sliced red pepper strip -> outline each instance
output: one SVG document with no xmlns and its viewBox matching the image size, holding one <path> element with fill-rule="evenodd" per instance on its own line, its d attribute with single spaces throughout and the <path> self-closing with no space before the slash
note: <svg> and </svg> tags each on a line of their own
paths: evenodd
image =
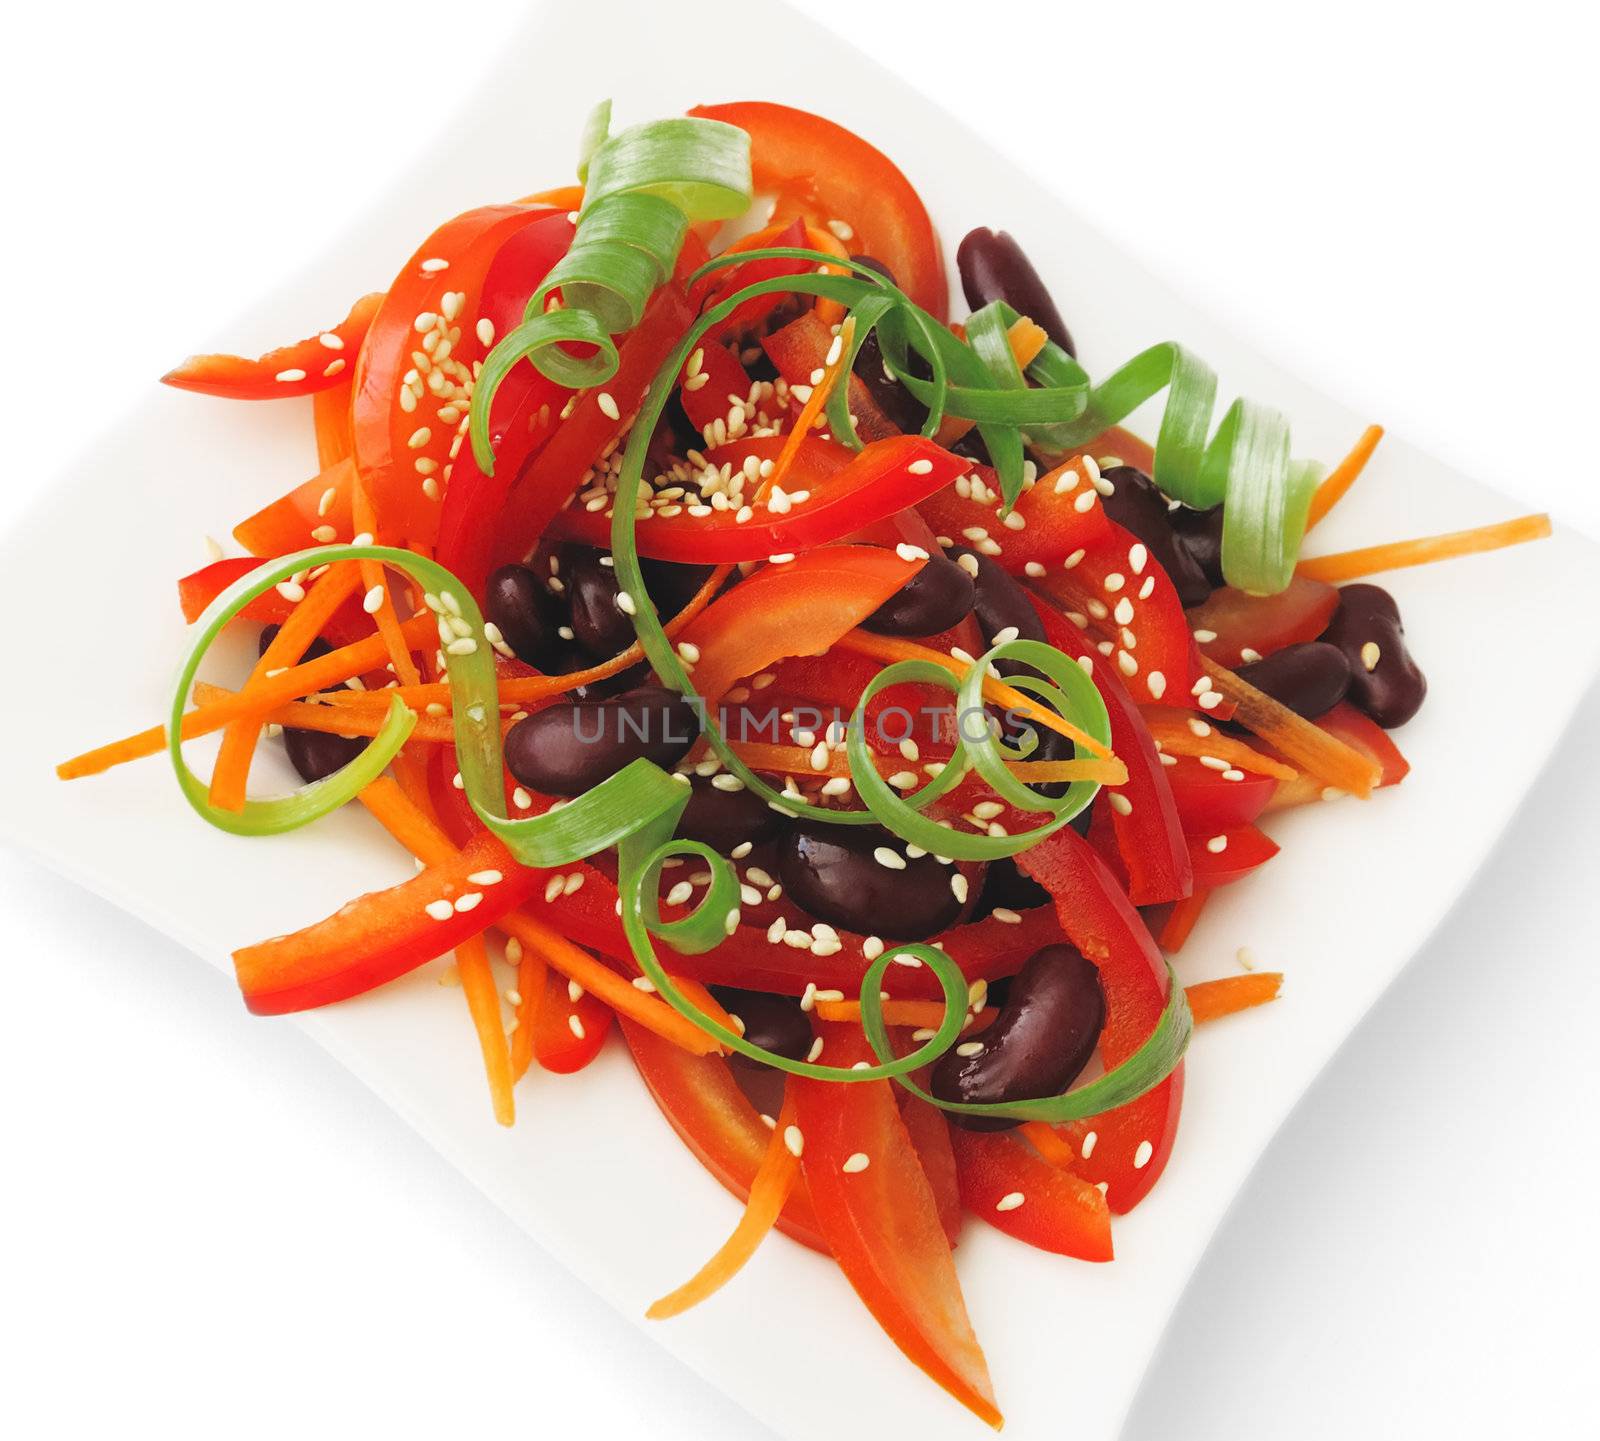
<svg viewBox="0 0 1600 1441">
<path fill-rule="evenodd" d="M 494 526 L 495 538 L 494 564 L 522 560 L 567 503 L 579 481 L 597 463 L 607 446 L 616 442 L 630 422 L 639 398 L 695 318 L 678 284 L 671 281 L 657 289 L 646 306 L 639 324 L 618 346 L 618 369 L 607 385 L 585 392 L 515 483 Z M 614 420 L 602 406 L 617 411 Z"/>
<path fill-rule="evenodd" d="M 1071 657 L 1090 664 L 1092 677 L 1110 715 L 1112 749 L 1128 769 L 1128 781 L 1111 792 L 1122 800 L 1123 806 L 1113 805 L 1108 798 L 1103 808 L 1107 814 L 1129 879 L 1129 898 L 1137 905 L 1157 904 L 1185 897 L 1193 888 L 1194 876 L 1173 793 L 1147 727 L 1114 666 L 1093 647 L 1088 638 L 1053 607 L 1035 598 L 1033 602 L 1049 643 Z"/>
<path fill-rule="evenodd" d="M 767 279 L 801 274 L 810 269 L 810 263 L 800 260 L 771 258 L 748 262 L 709 274 L 696 285 L 690 296 L 701 312 L 745 287 Z M 781 291 L 768 295 L 756 296 L 740 305 L 727 317 L 707 332 L 709 342 L 737 336 L 754 329 L 787 298 Z M 730 246 L 723 255 L 760 248 L 803 248 L 806 244 L 806 225 L 798 218 L 785 225 L 772 225 Z"/>
<path fill-rule="evenodd" d="M 331 388 L 318 391 L 313 398 L 313 414 L 319 467 L 324 471 L 353 455 L 354 445 L 351 412 L 353 397 L 353 380 L 347 376 Z"/>
<path fill-rule="evenodd" d="M 925 500 L 918 509 L 937 534 L 981 548 L 1007 570 L 1020 575 L 1041 566 L 1053 574 L 1081 550 L 1101 548 L 1113 542 L 1112 528 L 1098 495 L 1081 470 L 1066 465 L 1041 478 L 1020 496 L 1014 509 L 1022 527 L 1002 520 L 1002 501 L 996 473 L 987 466 L 971 465 L 964 476 Z"/>
<path fill-rule="evenodd" d="M 801 1160 L 820 1228 L 848 1280 L 889 1337 L 911 1361 L 981 1419 L 996 1427 L 1002 1423 L 984 1357 L 970 1323 L 935 1198 L 895 1104 L 892 1082 L 875 1081 L 843 1085 L 795 1077 L 790 1082 L 803 1144 Z M 836 1065 L 874 1058 L 858 1028 L 819 1022 L 825 1052 Z M 858 1154 L 867 1158 L 866 1167 L 846 1165 Z"/>
<path fill-rule="evenodd" d="M 1296 575 L 1282 592 L 1269 596 L 1256 596 L 1226 586 L 1213 592 L 1204 604 L 1189 610 L 1189 622 L 1203 654 L 1225 666 L 1237 666 L 1291 645 L 1316 640 L 1326 628 L 1339 604 L 1339 589 L 1324 582 Z M 1256 653 L 1252 658 L 1245 655 L 1246 649 Z"/>
<path fill-rule="evenodd" d="M 1190 836 L 1189 845 L 1194 867 L 1196 885 L 1210 889 L 1239 880 L 1253 872 L 1277 854 L 1280 847 L 1254 825 L 1242 825 L 1203 835 Z"/>
<path fill-rule="evenodd" d="M 328 918 L 289 935 L 249 946 L 234 953 L 237 977 L 248 1008 L 258 1014 L 279 1014 L 324 1005 L 371 990 L 450 950 L 466 938 L 478 934 L 530 898 L 545 882 L 546 873 L 517 865 L 498 839 L 485 833 L 449 861 L 431 866 L 396 887 L 358 897 Z M 438 920 L 425 908 L 451 902 L 451 911 Z M 482 899 L 458 911 L 452 904 L 475 894 Z M 499 873 L 501 880 L 487 882 L 490 872 Z"/>
<path fill-rule="evenodd" d="M 342 384 L 385 296 L 375 292 L 357 300 L 344 320 L 318 334 L 253 359 L 227 354 L 193 355 L 161 378 L 164 385 L 230 399 L 269 399 L 305 396 Z"/>
<path fill-rule="evenodd" d="M 856 253 L 869 254 L 887 266 L 910 298 L 942 322 L 947 316 L 947 286 L 938 240 L 925 206 L 905 176 L 885 155 L 844 127 L 802 110 L 767 102 L 753 101 L 697 107 L 688 113 L 720 120 L 746 130 L 751 135 L 754 190 L 777 195 L 776 221 L 798 213 L 844 238 Z"/>
<path fill-rule="evenodd" d="M 813 311 L 807 311 L 794 321 L 765 337 L 761 343 L 769 358 L 790 386 L 811 384 L 810 375 L 824 366 L 834 338 L 830 327 Z M 879 441 L 902 434 L 901 430 L 881 409 L 864 383 L 853 374 L 848 381 L 850 413 L 855 417 L 857 434 L 865 442 Z"/>
<path fill-rule="evenodd" d="M 1316 720 L 1315 724 L 1364 756 L 1379 768 L 1378 789 L 1398 784 L 1409 773 L 1410 765 L 1389 734 L 1349 702 L 1342 702 Z M 1269 812 L 1322 800 L 1338 798 L 1343 792 L 1332 791 L 1318 778 L 1302 770 L 1294 779 L 1281 782 L 1266 807 Z"/>
<path fill-rule="evenodd" d="M 1170 706 L 1193 707 L 1192 687 L 1201 674 L 1200 657 L 1172 580 L 1134 536 L 1109 520 L 1107 541 L 1087 551 L 1069 568 L 1053 568 L 1034 583 L 1071 615 L 1082 616 L 1095 639 L 1112 644 L 1112 656 L 1132 695 L 1141 703 L 1161 701 Z"/>
<path fill-rule="evenodd" d="M 545 1070 L 566 1074 L 581 1070 L 595 1059 L 602 1048 L 613 1017 L 611 1009 L 565 976 L 552 972 L 547 977 L 545 994 L 535 1021 L 534 1057 Z"/>
<path fill-rule="evenodd" d="M 772 1135 L 735 1081 L 726 1061 L 719 1056 L 696 1056 L 685 1051 L 624 1017 L 618 1023 L 643 1081 L 662 1112 L 687 1147 L 720 1184 L 743 1203 Z M 779 1229 L 809 1248 L 828 1254 L 807 1189 L 798 1185 L 790 1194 L 777 1223 Z"/>
<path fill-rule="evenodd" d="M 1087 1261 L 1101 1262 L 1113 1260 L 1110 1212 L 1106 1197 L 1091 1183 L 1051 1165 L 1007 1134 L 976 1132 L 951 1125 L 950 1132 L 963 1204 L 969 1212 L 1000 1230 L 1039 1249 Z"/>
<path fill-rule="evenodd" d="M 967 462 L 920 437 L 899 436 L 868 445 L 802 504 L 781 515 L 763 504 L 746 523 L 738 523 L 736 510 L 716 511 L 708 517 L 652 517 L 637 526 L 638 552 L 648 557 L 698 563 L 735 563 L 761 560 L 777 554 L 794 554 L 829 545 L 878 520 L 898 513 L 953 477 Z M 611 523 L 604 513 L 568 508 L 553 528 L 558 535 L 601 546 L 609 535 Z M 543 455 L 530 472 L 539 468 Z"/>
<path fill-rule="evenodd" d="M 572 233 L 564 215 L 539 207 L 498 204 L 469 211 L 445 223 L 422 244 L 397 277 L 378 312 L 356 362 L 353 423 L 356 462 L 384 535 L 398 542 L 432 544 L 438 530 L 442 497 L 452 477 L 456 437 L 464 435 L 475 362 L 483 360 L 496 336 L 477 324 L 485 318 L 483 286 L 498 252 L 523 228 L 537 224 Z"/>
<path fill-rule="evenodd" d="M 1099 1046 L 1107 1069 L 1120 1064 L 1150 1036 L 1165 1005 L 1170 982 L 1165 962 L 1139 915 L 1088 843 L 1069 828 L 1055 834 L 1016 857 L 1021 869 L 1050 891 L 1063 930 L 1078 950 L 1098 967 L 1108 1015 Z M 1113 1213 L 1127 1213 L 1147 1194 L 1165 1168 L 1175 1138 L 1183 1091 L 1182 1064 L 1165 1081 L 1134 1101 L 1098 1117 L 1062 1129 L 1082 1158 L 1076 1173 L 1087 1181 L 1107 1183 L 1107 1199 Z"/>
<path fill-rule="evenodd" d="M 1253 823 L 1269 805 L 1281 783 L 1274 777 L 1245 772 L 1241 780 L 1230 780 L 1226 776 L 1237 773 L 1231 766 L 1226 773 L 1207 766 L 1198 757 L 1179 755 L 1173 757 L 1174 763 L 1164 769 L 1183 829 L 1189 835 L 1208 835 Z"/>
<path fill-rule="evenodd" d="M 353 461 L 343 457 L 234 527 L 233 537 L 253 555 L 270 558 L 315 544 L 350 540 L 354 533 L 352 510 L 356 473 Z"/>
<path fill-rule="evenodd" d="M 714 432 L 707 432 L 719 419 L 725 423 L 731 406 L 730 395 L 748 398 L 750 391 L 750 379 L 744 367 L 727 346 L 707 336 L 686 363 L 685 373 L 680 377 L 679 395 L 684 412 L 708 446 L 714 444 Z"/>
<path fill-rule="evenodd" d="M 178 589 L 180 605 L 185 621 L 192 624 L 216 596 L 243 576 L 259 568 L 264 562 L 253 557 L 236 557 L 216 561 L 178 580 Z M 370 635 L 372 628 L 370 620 L 361 609 L 357 598 L 341 606 L 323 627 L 321 634 L 335 646 L 345 645 Z M 240 618 L 265 624 L 283 624 L 296 607 L 273 589 L 252 601 L 239 612 Z"/>
<path fill-rule="evenodd" d="M 901 1118 L 933 1195 L 941 1224 L 951 1248 L 958 1244 L 963 1218 L 963 1202 L 958 1177 L 956 1155 L 952 1145 L 952 1128 L 939 1108 L 896 1086 L 896 1098 Z"/>
</svg>

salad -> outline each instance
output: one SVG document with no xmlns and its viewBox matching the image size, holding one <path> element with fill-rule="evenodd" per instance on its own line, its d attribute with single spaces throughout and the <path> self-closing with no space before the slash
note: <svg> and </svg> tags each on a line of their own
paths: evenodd
<svg viewBox="0 0 1600 1441">
<path fill-rule="evenodd" d="M 904 1356 L 987 1423 L 1002 1419 L 951 1255 L 968 1217 L 1057 1257 L 1110 1262 L 1113 1219 L 1146 1201 L 1176 1145 L 1192 1027 L 1274 999 L 1282 977 L 1249 968 L 1184 988 L 1169 967 L 1212 894 L 1272 860 L 1271 813 L 1397 785 L 1409 768 L 1393 739 L 1427 694 L 1394 598 L 1366 576 L 1548 535 L 1545 516 L 1307 559 L 1301 543 L 1359 477 L 1383 432 L 1371 426 L 1331 470 L 1294 456 L 1286 417 L 1250 398 L 1218 408 L 1216 375 L 1183 345 L 1159 344 L 1092 380 L 1043 278 L 1008 233 L 972 229 L 955 253 L 968 313 L 954 321 L 938 234 L 909 180 L 873 145 L 828 120 L 776 104 L 745 101 L 611 131 L 609 102 L 585 126 L 576 184 L 466 211 L 427 236 L 385 291 L 360 298 L 339 324 L 261 357 L 195 356 L 164 379 L 224 399 L 310 398 L 321 470 L 234 527 L 241 548 L 177 582 L 193 638 L 165 722 L 61 764 L 69 780 L 164 751 L 195 813 L 232 834 L 276 836 L 354 802 L 415 861 L 391 886 L 234 953 L 245 1004 L 266 1016 L 342 1002 L 437 960 L 466 999 L 497 1121 L 543 1099 L 528 1074 L 581 1072 L 617 1031 L 666 1122 L 745 1209 L 724 1247 L 648 1313 L 665 1319 L 713 1296 L 773 1229 L 830 1256 Z M 238 626 L 259 630 L 259 660 L 229 687 L 199 675 L 214 640 Z M 250 766 L 264 743 L 280 745 L 305 785 L 276 797 L 249 795 Z M 188 767 L 184 741 L 221 737 L 209 779 Z M 1153 444 L 1121 426 L 1136 411 L 1155 416 Z"/>
</svg>

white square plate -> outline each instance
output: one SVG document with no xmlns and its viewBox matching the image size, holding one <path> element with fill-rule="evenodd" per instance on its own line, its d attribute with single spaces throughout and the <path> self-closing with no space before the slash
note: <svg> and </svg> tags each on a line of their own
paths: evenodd
<svg viewBox="0 0 1600 1441">
<path fill-rule="evenodd" d="M 1150 1201 L 1116 1226 L 1117 1262 L 1100 1268 L 1039 1255 L 971 1222 L 958 1256 L 970 1307 L 1014 1435 L 1057 1435 L 1067 1415 L 1077 1441 L 1113 1437 L 1186 1278 L 1252 1164 L 1307 1084 L 1466 887 L 1552 747 L 1595 667 L 1600 636 L 1550 624 L 1600 603 L 1600 552 L 1561 533 L 1542 545 L 1391 578 L 1433 689 L 1426 709 L 1399 737 L 1416 769 L 1400 791 L 1273 819 L 1283 851 L 1266 876 L 1218 897 L 1180 971 L 1245 941 L 1289 972 L 1285 998 L 1268 1012 L 1205 1029 L 1193 1044 L 1185 1118 L 1172 1164 Z M 54 864 L 225 969 L 233 946 L 324 916 L 350 895 L 407 875 L 408 866 L 359 814 L 340 814 L 288 840 L 242 841 L 208 829 L 182 805 L 160 760 L 65 787 L 50 772 L 62 755 L 160 719 L 183 636 L 171 581 L 194 566 L 195 534 L 215 531 L 310 473 L 307 406 L 227 406 L 152 388 L 142 412 L 75 464 L 0 550 L 9 595 L 47 596 L 61 637 L 100 635 L 108 603 L 121 621 L 116 649 L 34 645 L 28 704 L 7 706 L 0 721 L 6 830 Z M 712 0 L 697 7 L 693 73 L 663 62 L 686 44 L 673 7 L 634 8 L 624 28 L 600 5 L 539 18 L 509 45 L 498 77 L 418 161 L 407 181 L 284 294 L 265 298 L 238 326 L 298 333 L 387 278 L 442 216 L 568 176 L 578 120 L 592 102 L 588 67 L 550 59 L 601 52 L 623 123 L 731 96 L 692 76 L 759 75 L 760 96 L 818 109 L 861 131 L 903 165 L 949 240 L 982 222 L 1017 233 L 1046 274 L 1095 374 L 1157 339 L 1183 338 L 1219 368 L 1224 389 L 1280 405 L 1294 418 L 1297 454 L 1341 455 L 1364 423 L 1251 353 L 926 101 L 805 18 Z M 731 1227 L 737 1208 L 671 1136 L 616 1046 L 577 1080 L 534 1077 L 515 1131 L 493 1125 L 460 996 L 439 990 L 430 967 L 380 993 L 298 1019 L 545 1246 L 631 1317 L 700 1262 Z M 784 1436 L 866 1436 L 915 1429 L 930 1441 L 977 1435 L 981 1427 L 901 1359 L 825 1260 L 776 1238 L 716 1301 L 650 1333 Z M 1509 501 L 1390 440 L 1355 494 L 1315 537 L 1324 549 L 1481 523 L 1513 513 Z M 1515 696 L 1516 747 L 1489 738 Z"/>
</svg>

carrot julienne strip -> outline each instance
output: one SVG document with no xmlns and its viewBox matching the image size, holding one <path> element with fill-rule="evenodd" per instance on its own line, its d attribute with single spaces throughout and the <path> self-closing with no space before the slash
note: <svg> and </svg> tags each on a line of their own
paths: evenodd
<svg viewBox="0 0 1600 1441">
<path fill-rule="evenodd" d="M 1008 343 L 1019 368 L 1024 371 L 1039 355 L 1048 340 L 1048 333 L 1027 316 L 1020 316 L 1008 329 Z M 948 448 L 974 429 L 975 422 L 964 418 L 946 417 L 941 423 L 935 438 L 937 443 Z"/>
<path fill-rule="evenodd" d="M 1192 984 L 1186 988 L 1186 995 L 1196 1024 L 1206 1022 L 1272 1001 L 1279 995 L 1283 977 L 1281 973 L 1265 972 L 1253 972 Z"/>
<path fill-rule="evenodd" d="M 781 449 L 770 474 L 761 481 L 749 503 L 753 505 L 759 502 L 778 486 L 793 462 L 806 436 L 822 415 L 827 400 L 844 370 L 855 329 L 853 317 L 846 317 L 834 342 L 838 350 L 838 358 L 826 366 L 821 381 L 814 385 Z"/>
<path fill-rule="evenodd" d="M 378 632 L 383 637 L 393 672 L 402 685 L 420 683 L 420 676 L 404 637 L 400 634 L 400 624 L 382 565 L 376 561 L 364 560 L 359 563 L 361 582 L 369 596 L 375 595 L 380 599 L 376 609 L 372 611 Z M 377 530 L 376 512 L 359 471 L 352 495 L 353 522 L 358 533 L 375 534 Z"/>
<path fill-rule="evenodd" d="M 1165 951 L 1172 953 L 1179 951 L 1190 936 L 1212 892 L 1207 887 L 1197 887 L 1188 897 L 1184 897 L 1175 902 L 1157 938 L 1158 945 Z"/>
<path fill-rule="evenodd" d="M 1370 795 L 1382 772 L 1378 764 L 1323 729 L 1292 711 L 1209 658 L 1202 657 L 1203 668 L 1217 690 L 1237 707 L 1234 719 L 1307 771 L 1329 785 L 1365 798 Z"/>
<path fill-rule="evenodd" d="M 774 1225 L 799 1176 L 799 1160 L 790 1150 L 785 1138 L 795 1119 L 794 1105 L 787 1095 L 766 1151 L 752 1181 L 744 1213 L 728 1239 L 691 1279 L 647 1308 L 646 1317 L 655 1320 L 679 1315 L 710 1297 L 739 1272 Z"/>
<path fill-rule="evenodd" d="M 1018 1129 L 1020 1133 L 1034 1148 L 1044 1160 L 1060 1169 L 1069 1169 L 1076 1163 L 1078 1156 L 1069 1143 L 1049 1124 L 1035 1121 L 1023 1123 Z"/>
<path fill-rule="evenodd" d="M 1551 536 L 1552 526 L 1548 514 L 1536 513 L 1481 527 L 1362 548 L 1301 561 L 1296 568 L 1297 575 L 1336 584 L 1375 574 L 1504 548 Z"/>
<path fill-rule="evenodd" d="M 1144 714 L 1148 731 L 1159 749 L 1173 755 L 1206 756 L 1227 761 L 1236 768 L 1286 781 L 1295 779 L 1298 773 L 1294 768 L 1265 755 L 1244 742 L 1225 734 L 1212 725 L 1208 735 L 1196 735 L 1186 720 L 1170 719 L 1147 710 Z"/>
<path fill-rule="evenodd" d="M 1345 495 L 1362 472 L 1384 434 L 1383 426 L 1371 425 L 1366 429 L 1346 456 L 1318 485 L 1312 497 L 1305 529 L 1308 531 L 1321 521 Z"/>
<path fill-rule="evenodd" d="M 517 990 L 516 1023 L 511 1045 L 511 1065 L 513 1081 L 520 1080 L 527 1072 L 533 1060 L 535 1032 L 539 1009 L 544 997 L 549 965 L 541 949 L 512 939 L 520 952 L 517 959 Z"/>
</svg>

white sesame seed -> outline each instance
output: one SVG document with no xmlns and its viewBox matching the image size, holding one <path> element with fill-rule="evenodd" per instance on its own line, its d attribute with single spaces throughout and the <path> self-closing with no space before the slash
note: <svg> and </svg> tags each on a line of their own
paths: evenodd
<svg viewBox="0 0 1600 1441">
<path fill-rule="evenodd" d="M 1108 794 L 1108 800 L 1111 807 L 1117 814 L 1124 816 L 1131 815 L 1133 809 L 1132 804 L 1123 794 L 1111 790 Z"/>
<path fill-rule="evenodd" d="M 278 584 L 275 588 L 279 595 L 292 604 L 296 604 L 305 599 L 305 591 L 303 586 L 291 579 Z"/>
<path fill-rule="evenodd" d="M 1221 758 L 1209 755 L 1203 755 L 1198 758 L 1203 767 L 1219 771 L 1223 771 L 1229 768 L 1229 763 Z"/>
<path fill-rule="evenodd" d="M 1134 574 L 1141 574 L 1148 559 L 1148 548 L 1142 543 L 1137 543 L 1129 549 L 1129 565 Z"/>
<path fill-rule="evenodd" d="M 646 976 L 639 976 L 632 979 L 631 983 L 635 989 L 648 994 L 654 993 L 656 988 L 653 982 Z"/>
<path fill-rule="evenodd" d="M 1223 779 L 1232 782 L 1244 781 L 1245 773 L 1239 769 L 1230 767 L 1222 772 Z"/>
<path fill-rule="evenodd" d="M 1084 559 L 1087 549 L 1079 548 L 1066 557 L 1063 561 L 1063 569 L 1068 570 L 1074 569 Z"/>
<path fill-rule="evenodd" d="M 982 1041 L 970 1041 L 959 1045 L 954 1049 L 957 1056 L 964 1058 L 970 1058 L 983 1053 L 985 1047 Z"/>
<path fill-rule="evenodd" d="M 818 1036 L 814 1040 L 808 1052 L 807 1061 L 814 1064 L 818 1061 L 822 1053 L 824 1045 L 824 1041 L 822 1037 Z"/>
<path fill-rule="evenodd" d="M 568 1020 L 569 1029 L 575 1038 L 582 1040 L 587 1036 L 582 1019 L 575 1013 L 569 1015 Z"/>
<path fill-rule="evenodd" d="M 1125 649 L 1119 649 L 1116 656 L 1118 667 L 1124 675 L 1130 678 L 1136 674 L 1138 670 L 1137 662 L 1131 654 Z"/>
<path fill-rule="evenodd" d="M 804 1140 L 801 1130 L 796 1126 L 791 1124 L 785 1127 L 783 1138 L 785 1146 L 792 1156 L 798 1158 L 803 1154 Z"/>
<path fill-rule="evenodd" d="M 284 383 L 295 383 L 306 379 L 306 371 L 298 368 L 290 368 L 278 372 L 275 377 L 276 381 Z"/>
<path fill-rule="evenodd" d="M 465 656 L 475 654 L 478 648 L 476 640 L 470 637 L 459 637 L 443 648 L 447 654 L 453 656 Z"/>
<path fill-rule="evenodd" d="M 925 475 L 931 473 L 933 469 L 933 462 L 927 458 L 921 458 L 910 463 L 907 467 L 908 473 L 916 475 Z"/>
<path fill-rule="evenodd" d="M 421 262 L 419 268 L 425 273 L 438 273 L 448 268 L 450 261 L 440 258 L 427 258 Z"/>
<path fill-rule="evenodd" d="M 1151 671 L 1147 678 L 1147 686 L 1152 698 L 1159 700 L 1164 695 L 1166 687 L 1166 679 L 1163 673 L 1159 671 Z"/>
<path fill-rule="evenodd" d="M 449 919 L 454 913 L 455 908 L 449 900 L 440 899 L 427 903 L 424 908 L 425 913 L 431 918 L 437 921 L 443 921 Z"/>
<path fill-rule="evenodd" d="M 1217 632 L 1203 628 L 1198 628 L 1193 631 L 1194 639 L 1201 645 L 1209 644 L 1217 639 Z"/>
<path fill-rule="evenodd" d="M 620 410 L 616 401 L 609 392 L 601 391 L 597 397 L 597 405 L 604 416 L 613 421 L 620 421 Z"/>
<path fill-rule="evenodd" d="M 1216 691 L 1209 691 L 1198 697 L 1198 705 L 1205 710 L 1210 710 L 1221 704 L 1223 697 L 1221 693 Z"/>
<path fill-rule="evenodd" d="M 385 596 L 385 591 L 383 585 L 379 584 L 371 587 L 366 593 L 363 599 L 363 610 L 368 614 L 375 614 L 382 606 Z"/>
<path fill-rule="evenodd" d="M 874 849 L 873 855 L 878 864 L 893 870 L 906 870 L 908 861 L 900 854 L 888 846 L 879 846 Z"/>
<path fill-rule="evenodd" d="M 883 953 L 884 943 L 878 936 L 870 935 L 864 939 L 862 949 L 864 957 L 870 961 L 877 959 Z"/>
<path fill-rule="evenodd" d="M 1257 662 L 1262 659 L 1262 654 L 1258 651 L 1251 647 L 1242 647 L 1240 653 L 1240 659 L 1242 663 L 1249 664 Z"/>
<path fill-rule="evenodd" d="M 1098 1138 L 1096 1131 L 1090 1131 L 1085 1134 L 1081 1146 L 1081 1157 L 1087 1161 L 1092 1155 Z"/>
<path fill-rule="evenodd" d="M 1153 1157 L 1154 1148 L 1151 1142 L 1143 1139 L 1136 1150 L 1133 1163 L 1135 1169 L 1143 1169 Z"/>
<path fill-rule="evenodd" d="M 1363 644 L 1360 650 L 1360 660 L 1365 670 L 1369 673 L 1376 669 L 1381 657 L 1381 649 L 1377 643 L 1370 641 Z"/>
<path fill-rule="evenodd" d="M 1226 834 L 1219 834 L 1208 839 L 1205 844 L 1207 851 L 1213 854 L 1219 854 L 1226 850 L 1228 842 Z"/>
<path fill-rule="evenodd" d="M 997 907 L 992 910 L 991 915 L 994 920 L 1006 924 L 1020 924 L 1022 917 L 1017 911 L 1004 907 Z"/>
<path fill-rule="evenodd" d="M 345 343 L 342 337 L 332 332 L 325 332 L 318 336 L 319 343 L 331 350 L 338 351 L 344 349 Z"/>
<path fill-rule="evenodd" d="M 313 540 L 323 544 L 331 543 L 337 539 L 337 531 L 334 526 L 323 524 L 312 529 L 311 536 Z"/>
<path fill-rule="evenodd" d="M 867 1169 L 870 1164 L 870 1157 L 865 1152 L 854 1152 L 841 1165 L 841 1170 L 848 1174 L 856 1174 Z"/>
<path fill-rule="evenodd" d="M 929 559 L 929 553 L 921 547 L 904 542 L 896 545 L 896 553 L 899 558 L 907 562 L 924 561 Z"/>
<path fill-rule="evenodd" d="M 959 903 L 964 905 L 968 899 L 969 887 L 967 877 L 957 870 L 951 874 L 950 883 L 952 892 Z"/>
<path fill-rule="evenodd" d="M 846 222 L 836 218 L 827 220 L 827 228 L 841 241 L 848 242 L 854 238 L 854 229 Z"/>
<path fill-rule="evenodd" d="M 694 889 L 689 881 L 678 881 L 669 891 L 665 899 L 666 903 L 670 906 L 684 905 L 691 897 Z"/>
<path fill-rule="evenodd" d="M 1008 1212 L 1023 1206 L 1025 1199 L 1024 1193 L 1013 1191 L 1001 1197 L 994 1205 L 997 1212 Z"/>
<path fill-rule="evenodd" d="M 461 913 L 469 912 L 474 909 L 481 903 L 483 896 L 481 892 L 476 891 L 464 893 L 454 901 L 454 910 Z"/>
<path fill-rule="evenodd" d="M 616 607 L 628 616 L 637 616 L 637 607 L 629 592 L 620 589 L 615 599 Z"/>
</svg>

